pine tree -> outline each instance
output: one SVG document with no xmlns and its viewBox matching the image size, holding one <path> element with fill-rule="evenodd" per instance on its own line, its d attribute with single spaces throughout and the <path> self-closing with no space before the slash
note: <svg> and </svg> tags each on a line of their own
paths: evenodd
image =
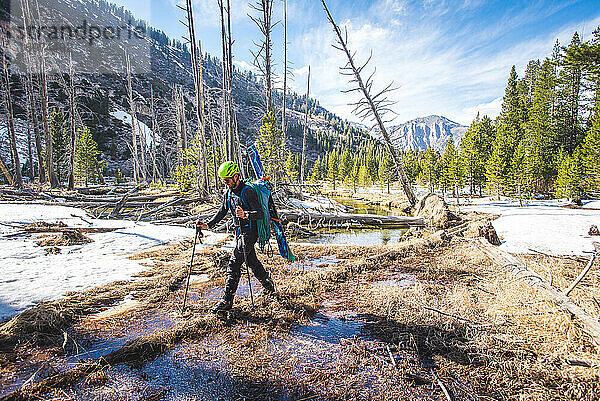
<svg viewBox="0 0 600 401">
<path fill-rule="evenodd" d="M 560 163 L 557 177 L 555 185 L 555 197 L 559 198 L 566 197 L 574 197 L 582 195 L 583 191 L 582 180 L 582 169 L 580 153 L 576 151 L 573 156 L 561 152 L 559 156 Z"/>
<path fill-rule="evenodd" d="M 270 110 L 263 118 L 259 131 L 259 136 L 257 142 L 257 147 L 266 173 L 276 184 L 281 178 L 284 171 L 285 153 L 283 143 L 283 134 L 277 125 L 277 120 L 274 111 Z"/>
<path fill-rule="evenodd" d="M 333 185 L 333 190 L 337 189 L 336 188 L 336 182 L 338 181 L 340 170 L 339 161 L 339 157 L 336 151 L 332 151 L 329 156 L 328 164 L 327 177 L 328 181 Z"/>
<path fill-rule="evenodd" d="M 467 182 L 472 196 L 475 192 L 477 186 L 481 195 L 482 188 L 486 182 L 486 168 L 495 134 L 495 129 L 489 117 L 485 116 L 480 120 L 478 115 L 469 128 L 461 141 L 460 152 L 460 161 L 463 167 Z"/>
<path fill-rule="evenodd" d="M 581 146 L 582 163 L 583 165 L 585 186 L 587 191 L 594 192 L 600 192 L 600 85 L 597 86 L 595 101 L 596 103 L 591 121 L 591 125 Z"/>
<path fill-rule="evenodd" d="M 509 190 L 511 182 L 510 181 L 511 173 L 519 166 L 511 165 L 513 153 L 517 147 L 523 136 L 523 124 L 526 122 L 527 114 L 525 106 L 523 93 L 526 89 L 526 85 L 523 84 L 519 85 L 518 78 L 514 65 L 511 71 L 503 100 L 502 109 L 498 120 L 497 133 L 492 148 L 491 156 L 487 165 L 486 173 L 487 183 L 491 192 L 495 192 L 497 196 Z"/>
<path fill-rule="evenodd" d="M 436 185 L 437 185 L 439 178 L 439 157 L 436 151 L 429 147 L 424 153 L 422 161 L 421 174 L 420 180 L 424 183 L 428 185 L 430 191 L 433 192 Z"/>
<path fill-rule="evenodd" d="M 375 182 L 379 180 L 378 173 L 379 168 L 378 165 L 377 160 L 374 154 L 374 149 L 370 148 L 366 161 L 366 167 L 370 177 L 370 182 Z"/>
<path fill-rule="evenodd" d="M 353 191 L 354 192 L 356 192 L 356 187 L 359 181 L 359 177 L 360 165 L 358 158 L 353 162 L 353 166 L 350 173 L 350 181 L 352 185 Z"/>
<path fill-rule="evenodd" d="M 79 129 L 77 133 L 77 140 L 75 158 L 75 180 L 80 183 L 85 182 L 86 186 L 90 183 L 94 183 L 101 182 L 102 169 L 104 168 L 105 163 L 98 160 L 100 153 L 97 147 L 97 143 L 93 139 L 88 127 L 84 127 L 83 129 Z"/>
<path fill-rule="evenodd" d="M 390 184 L 396 177 L 396 173 L 395 164 L 390 154 L 386 152 L 383 157 L 379 164 L 379 176 L 382 182 L 382 183 L 386 184 L 387 188 L 387 193 L 390 194 Z"/>
<path fill-rule="evenodd" d="M 371 177 L 365 164 L 361 164 L 359 170 L 358 175 L 358 179 L 359 183 L 363 185 L 365 187 L 372 185 L 372 182 Z"/>
<path fill-rule="evenodd" d="M 450 187 L 457 198 L 459 196 L 458 192 L 464 181 L 464 170 L 457 150 L 452 139 L 447 144 L 442 158 L 441 165 L 440 182 L 442 183 L 443 189 Z"/>
<path fill-rule="evenodd" d="M 349 182 L 352 180 L 350 179 L 352 168 L 353 170 L 353 164 L 352 157 L 351 157 L 349 149 L 346 149 L 343 153 L 341 158 L 340 175 L 341 180 L 345 182 Z"/>
<path fill-rule="evenodd" d="M 556 161 L 554 155 L 558 152 L 555 128 L 552 123 L 551 115 L 554 98 L 555 79 L 552 64 L 547 58 L 543 63 L 535 82 L 533 98 L 528 121 L 524 124 L 525 130 L 523 148 L 523 155 L 519 155 L 520 166 L 513 166 L 514 169 L 523 170 L 527 180 L 531 184 L 533 193 L 548 193 L 556 175 Z"/>
<path fill-rule="evenodd" d="M 288 153 L 284 167 L 287 174 L 289 178 L 292 182 L 296 182 L 298 180 L 299 174 L 298 165 L 292 153 L 288 151 Z"/>
<path fill-rule="evenodd" d="M 403 167 L 407 176 L 409 183 L 414 184 L 419 176 L 420 172 L 420 167 L 418 159 L 418 151 L 413 151 L 409 150 L 409 151 L 403 153 L 402 157 L 403 163 Z"/>
<path fill-rule="evenodd" d="M 579 123 L 579 105 L 582 82 L 582 73 L 580 63 L 578 59 L 573 57 L 573 55 L 579 53 L 582 43 L 577 32 L 575 32 L 569 46 L 562 49 L 555 62 L 560 69 L 557 80 L 557 105 L 553 121 L 557 127 L 558 139 L 567 153 L 571 154 L 582 140 L 585 133 Z"/>
<path fill-rule="evenodd" d="M 312 183 L 316 183 L 321 180 L 322 180 L 321 169 L 321 156 L 319 156 L 313 165 L 310 176 L 310 180 Z"/>
</svg>

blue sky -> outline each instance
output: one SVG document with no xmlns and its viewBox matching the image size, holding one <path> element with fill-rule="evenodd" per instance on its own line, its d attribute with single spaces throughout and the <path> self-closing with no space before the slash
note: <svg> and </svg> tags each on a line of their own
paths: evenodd
<svg viewBox="0 0 600 401">
<path fill-rule="evenodd" d="M 459 1 L 429 0 L 410 1 L 396 0 L 328 0 L 327 4 L 337 23 L 347 28 L 350 48 L 356 51 L 358 60 L 365 60 L 373 49 L 372 67 L 377 67 L 375 86 L 383 87 L 393 80 L 398 89 L 389 96 L 395 100 L 396 123 L 431 114 L 439 114 L 468 126 L 478 111 L 493 117 L 497 115 L 510 69 L 513 63 L 521 75 L 529 60 L 548 57 L 556 40 L 567 45 L 576 30 L 586 41 L 600 24 L 600 9 L 596 1 L 497 1 L 463 0 Z M 323 106 L 349 120 L 360 122 L 351 112 L 348 95 L 339 91 L 350 88 L 345 78 L 339 74 L 338 67 L 345 64 L 345 56 L 330 45 L 334 42 L 333 32 L 325 17 L 320 1 L 288 0 L 288 59 L 294 71 L 294 80 L 290 86 L 301 94 L 306 91 L 307 66 L 311 64 L 311 96 L 317 98 Z M 184 13 L 175 6 L 184 0 L 115 0 L 139 17 L 149 21 L 172 37 L 181 37 L 187 31 L 178 21 Z M 234 62 L 242 68 L 251 69 L 253 41 L 260 41 L 259 31 L 246 14 L 253 13 L 246 0 L 231 0 Z M 216 0 L 193 0 L 197 35 L 206 51 L 220 57 L 220 25 Z M 282 77 L 283 65 L 283 28 L 280 23 L 273 33 L 276 71 Z M 283 0 L 275 0 L 275 19 L 283 20 Z"/>
</svg>

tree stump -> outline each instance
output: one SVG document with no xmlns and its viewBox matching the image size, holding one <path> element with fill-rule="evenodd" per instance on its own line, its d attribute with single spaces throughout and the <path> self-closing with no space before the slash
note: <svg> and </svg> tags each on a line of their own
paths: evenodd
<svg viewBox="0 0 600 401">
<path fill-rule="evenodd" d="M 482 237 L 486 239 L 490 244 L 498 246 L 502 244 L 501 243 L 495 229 L 494 228 L 491 222 L 487 222 L 482 226 L 479 227 L 479 237 Z"/>
</svg>

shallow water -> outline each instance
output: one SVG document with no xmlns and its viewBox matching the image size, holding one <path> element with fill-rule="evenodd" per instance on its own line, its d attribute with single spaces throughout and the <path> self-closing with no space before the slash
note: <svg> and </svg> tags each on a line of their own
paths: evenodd
<svg viewBox="0 0 600 401">
<path fill-rule="evenodd" d="M 334 197 L 332 199 L 350 208 L 349 213 L 356 214 L 374 214 L 378 215 L 401 216 L 405 216 L 406 214 L 398 210 L 391 210 L 387 208 L 377 205 L 370 204 L 366 202 L 353 199 Z"/>
<path fill-rule="evenodd" d="M 385 228 L 383 229 L 372 229 L 326 230 L 320 231 L 320 235 L 305 239 L 303 242 L 323 244 L 335 244 L 358 245 L 378 246 L 396 243 L 400 241 L 402 236 L 409 228 Z"/>
<path fill-rule="evenodd" d="M 338 344 L 345 339 L 351 339 L 360 336 L 364 336 L 363 330 L 365 323 L 359 316 L 351 312 L 347 314 L 338 315 L 338 318 L 332 313 L 324 312 L 326 313 L 317 313 L 313 318 L 309 324 L 298 327 L 297 334 L 302 338 L 334 344 Z"/>
<path fill-rule="evenodd" d="M 336 255 L 327 255 L 322 257 L 316 258 L 308 258 L 302 261 L 298 261 L 298 262 L 291 265 L 293 268 L 305 271 L 311 271 L 318 270 L 332 266 L 338 263 L 344 259 L 338 259 Z"/>
<path fill-rule="evenodd" d="M 395 275 L 388 278 L 388 279 L 375 282 L 373 286 L 380 287 L 408 287 L 417 284 L 417 278 L 414 274 L 406 273 L 400 273 Z"/>
</svg>

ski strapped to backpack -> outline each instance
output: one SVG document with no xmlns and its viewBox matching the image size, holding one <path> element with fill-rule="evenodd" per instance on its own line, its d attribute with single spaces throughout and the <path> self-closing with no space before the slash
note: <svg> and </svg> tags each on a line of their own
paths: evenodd
<svg viewBox="0 0 600 401">
<path fill-rule="evenodd" d="M 257 178 L 255 182 L 246 182 L 247 185 L 254 189 L 258 197 L 264 214 L 264 218 L 258 221 L 259 244 L 262 251 L 266 247 L 270 238 L 272 230 L 277 240 L 279 251 L 281 256 L 289 261 L 297 261 L 292 253 L 287 243 L 284 233 L 284 229 L 281 220 L 271 216 L 270 205 L 272 204 L 274 209 L 274 204 L 271 193 L 271 185 L 266 176 L 257 150 L 253 143 L 248 146 L 248 152 L 251 163 Z"/>
</svg>

